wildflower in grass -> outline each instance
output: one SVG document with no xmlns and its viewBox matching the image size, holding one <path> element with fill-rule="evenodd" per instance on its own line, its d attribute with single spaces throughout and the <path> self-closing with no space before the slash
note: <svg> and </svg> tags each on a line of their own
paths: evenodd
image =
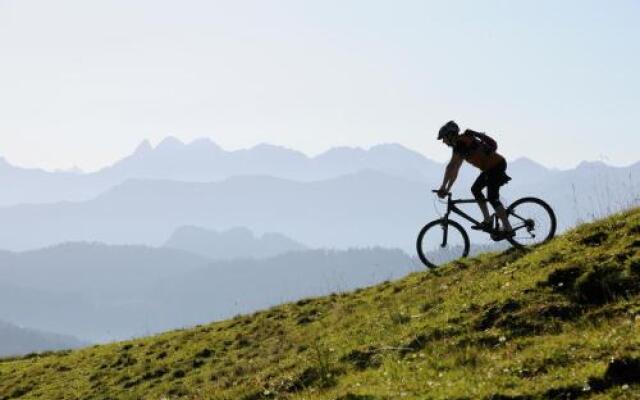
<svg viewBox="0 0 640 400">
<path fill-rule="evenodd" d="M 625 384 L 621 386 L 622 390 L 627 390 L 629 389 L 629 385 L 627 384 Z"/>
<path fill-rule="evenodd" d="M 507 340 L 505 336 L 500 336 L 499 341 L 499 342 L 503 343 Z"/>
<path fill-rule="evenodd" d="M 583 385 L 582 391 L 587 392 L 591 390 L 591 388 L 589 384 L 587 383 L 585 383 L 584 387 Z"/>
</svg>

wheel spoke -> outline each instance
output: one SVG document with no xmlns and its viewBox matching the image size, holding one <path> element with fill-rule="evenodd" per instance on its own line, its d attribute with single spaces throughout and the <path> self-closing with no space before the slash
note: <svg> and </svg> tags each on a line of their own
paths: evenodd
<svg viewBox="0 0 640 400">
<path fill-rule="evenodd" d="M 520 225 L 513 226 L 512 224 L 512 230 L 515 231 L 522 230 L 520 229 L 526 228 L 526 225 L 524 224 Z"/>
<path fill-rule="evenodd" d="M 526 220 L 526 218 L 520 216 L 516 213 L 515 212 L 511 212 L 510 215 L 518 219 L 523 222 L 527 221 Z"/>
</svg>

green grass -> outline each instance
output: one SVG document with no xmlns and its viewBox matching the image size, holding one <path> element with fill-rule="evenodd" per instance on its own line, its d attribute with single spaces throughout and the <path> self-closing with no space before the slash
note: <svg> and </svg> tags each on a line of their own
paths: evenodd
<svg viewBox="0 0 640 400">
<path fill-rule="evenodd" d="M 509 251 L 456 262 L 437 270 L 414 273 L 405 278 L 348 293 L 303 300 L 221 322 L 135 340 L 67 352 L 57 352 L 0 361 L 0 399 L 24 398 L 61 399 L 304 399 L 361 400 L 386 399 L 570 399 L 640 398 L 640 210 L 636 210 L 583 226 L 529 252 Z"/>
</svg>

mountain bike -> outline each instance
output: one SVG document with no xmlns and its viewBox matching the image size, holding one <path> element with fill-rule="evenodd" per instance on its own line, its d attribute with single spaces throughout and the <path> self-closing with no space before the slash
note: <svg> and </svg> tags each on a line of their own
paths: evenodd
<svg viewBox="0 0 640 400">
<path fill-rule="evenodd" d="M 456 214 L 477 226 L 481 223 L 457 207 L 461 204 L 478 204 L 477 199 L 452 199 L 452 193 L 447 193 L 447 210 L 443 217 L 428 223 L 420 231 L 417 240 L 417 251 L 420 259 L 428 268 L 434 268 L 455 259 L 468 256 L 470 249 L 470 242 L 468 234 L 460 224 L 449 217 L 451 213 Z M 540 199 L 533 197 L 524 197 L 513 202 L 506 210 L 512 228 L 511 235 L 500 229 L 500 221 L 496 214 L 491 214 L 491 227 L 483 230 L 496 242 L 506 240 L 513 246 L 517 248 L 525 248 L 548 241 L 554 237 L 557 225 L 554 211 L 547 203 Z M 431 192 L 438 193 L 437 189 Z"/>
</svg>

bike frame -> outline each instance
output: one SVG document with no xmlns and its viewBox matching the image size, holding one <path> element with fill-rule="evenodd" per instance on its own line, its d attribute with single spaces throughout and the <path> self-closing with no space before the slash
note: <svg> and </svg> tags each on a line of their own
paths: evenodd
<svg viewBox="0 0 640 400">
<path fill-rule="evenodd" d="M 458 204 L 479 204 L 479 201 L 475 199 L 460 199 L 454 200 L 452 197 L 452 193 L 447 193 L 447 210 L 443 218 L 445 221 L 449 221 L 449 217 L 451 213 L 456 214 L 468 221 L 478 226 L 481 222 L 475 219 L 457 207 Z M 528 226 L 527 221 L 523 218 L 514 213 L 510 214 L 521 220 L 523 224 L 518 226 L 512 227 L 513 232 L 519 230 Z M 448 228 L 446 225 L 443 234 L 443 240 L 442 247 L 446 246 L 448 238 Z M 490 230 L 486 230 L 487 233 L 492 234 L 497 233 L 493 226 Z M 495 212 L 491 216 L 492 221 L 496 220 Z M 434 189 L 433 193 L 438 193 Z M 495 226 L 495 221 L 493 225 Z"/>
<path fill-rule="evenodd" d="M 464 199 L 452 200 L 452 194 L 448 192 L 447 197 L 447 210 L 444 216 L 444 220 L 449 220 L 449 216 L 452 212 L 460 216 L 468 221 L 477 225 L 481 223 L 460 209 L 455 205 L 460 204 L 471 204 L 473 203 L 478 204 L 478 201 L 475 199 Z"/>
</svg>

